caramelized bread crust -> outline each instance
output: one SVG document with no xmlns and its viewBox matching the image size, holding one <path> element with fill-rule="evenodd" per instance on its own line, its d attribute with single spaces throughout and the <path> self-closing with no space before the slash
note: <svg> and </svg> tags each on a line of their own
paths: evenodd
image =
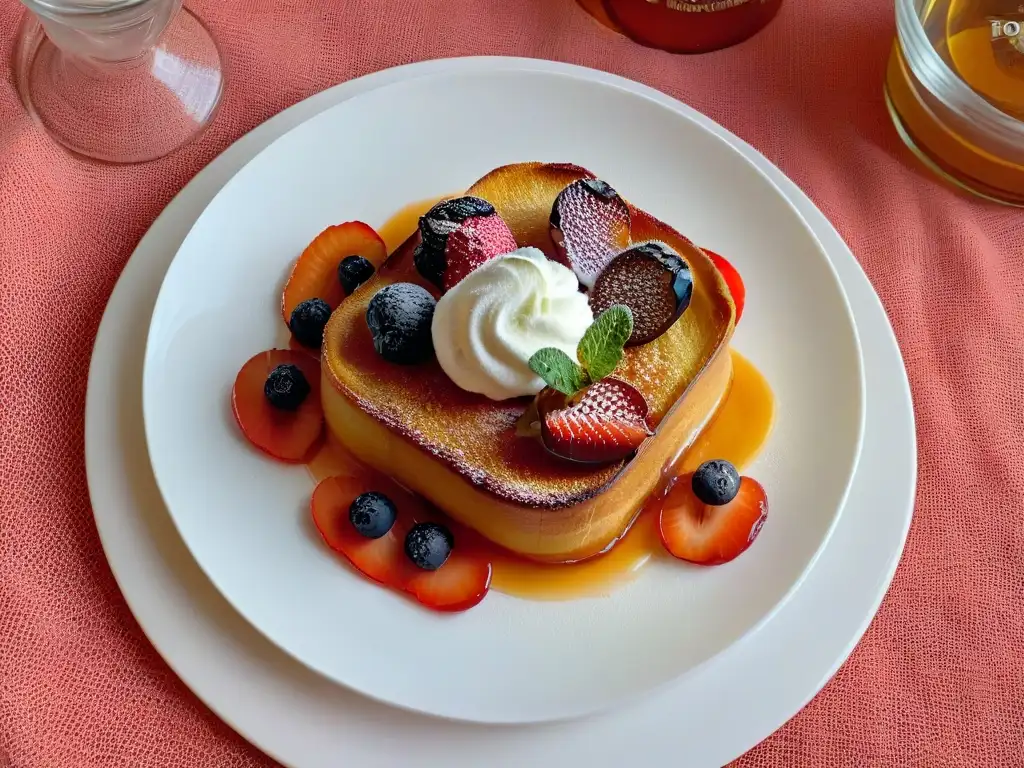
<svg viewBox="0 0 1024 768">
<path fill-rule="evenodd" d="M 451 475 L 498 503 L 533 510 L 559 510 L 577 506 L 609 489 L 629 465 L 640 465 L 650 478 L 646 492 L 652 491 L 668 453 L 672 459 L 696 434 L 664 434 L 670 413 L 686 405 L 687 395 L 713 361 L 718 360 L 715 392 L 704 398 L 702 412 L 680 420 L 698 429 L 710 416 L 728 386 L 731 367 L 727 347 L 734 328 L 735 308 L 725 282 L 706 254 L 673 229 L 637 208 L 633 210 L 632 235 L 634 242 L 656 239 L 666 242 L 689 262 L 695 287 L 689 308 L 668 332 L 649 344 L 628 349 L 616 375 L 634 385 L 649 400 L 650 424 L 656 433 L 631 461 L 596 467 L 571 464 L 550 455 L 537 440 L 516 437 L 515 427 L 529 400 L 521 398 L 498 403 L 457 388 L 435 361 L 415 366 L 391 365 L 375 353 L 365 318 L 368 301 L 379 289 L 392 282 L 415 282 L 437 296 L 437 289 L 417 273 L 412 257 L 418 234 L 393 253 L 375 276 L 338 307 L 325 331 L 323 355 L 324 396 L 328 422 L 342 442 L 362 453 L 354 435 L 347 439 L 345 432 L 357 427 L 336 400 L 337 395 L 408 444 L 432 458 Z M 532 245 L 553 255 L 548 216 L 556 196 L 570 182 L 593 175 L 576 165 L 525 163 L 497 168 L 466 191 L 490 201 L 507 223 L 521 246 Z M 372 464 L 382 462 L 380 469 L 401 479 L 400 456 L 364 458 Z M 446 493 L 413 487 L 459 518 L 464 519 L 445 502 Z M 430 478 L 419 478 L 415 484 L 430 484 Z M 479 529 L 472 520 L 463 521 Z"/>
</svg>

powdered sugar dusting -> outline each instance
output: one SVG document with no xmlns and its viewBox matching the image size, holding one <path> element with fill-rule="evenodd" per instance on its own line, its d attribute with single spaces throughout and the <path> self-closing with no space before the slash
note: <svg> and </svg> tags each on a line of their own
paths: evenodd
<svg viewBox="0 0 1024 768">
<path fill-rule="evenodd" d="M 447 266 L 444 275 L 444 287 L 446 291 L 450 290 L 475 269 L 490 259 L 516 250 L 517 244 L 514 237 L 505 222 L 496 213 L 488 216 L 467 218 L 447 239 L 446 252 Z"/>
<path fill-rule="evenodd" d="M 607 185 L 597 188 L 611 193 L 598 194 L 594 190 L 595 186 L 603 183 L 593 180 L 581 180 L 570 185 L 560 194 L 555 203 L 554 229 L 559 233 L 555 241 L 563 251 L 568 264 L 574 269 L 581 283 L 589 289 L 593 286 L 598 275 L 617 253 L 629 244 L 630 213 L 627 204 Z"/>
</svg>

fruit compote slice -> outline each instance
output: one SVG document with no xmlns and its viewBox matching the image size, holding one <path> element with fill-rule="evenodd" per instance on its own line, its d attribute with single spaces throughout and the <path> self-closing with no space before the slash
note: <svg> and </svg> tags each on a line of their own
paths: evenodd
<svg viewBox="0 0 1024 768">
<path fill-rule="evenodd" d="M 320 393 L 320 365 L 317 358 L 304 351 L 275 349 L 259 353 L 247 361 L 238 373 L 232 391 L 232 406 L 234 415 L 242 432 L 252 444 L 274 458 L 287 462 L 303 462 L 310 458 L 322 435 L 324 422 Z M 265 393 L 266 381 L 271 372 L 280 365 L 293 365 L 300 369 L 310 388 L 308 394 L 296 410 L 285 410 L 272 406 Z"/>
<path fill-rule="evenodd" d="M 345 258 L 354 255 L 363 257 L 377 270 L 387 257 L 386 245 L 375 230 L 363 222 L 351 221 L 329 227 L 319 234 L 305 249 L 296 262 L 284 289 L 282 299 L 282 313 L 285 324 L 289 323 L 294 309 L 302 302 L 314 298 L 319 298 L 326 302 L 333 311 L 346 296 L 338 272 L 339 265 Z"/>
<path fill-rule="evenodd" d="M 415 566 L 405 553 L 405 537 L 415 523 L 437 520 L 422 500 L 381 474 L 362 468 L 348 476 L 331 476 L 317 485 L 311 500 L 311 511 L 315 525 L 330 548 L 342 555 L 355 568 L 373 581 L 410 595 L 425 607 L 442 612 L 464 611 L 478 604 L 489 591 L 492 572 L 492 564 L 469 546 L 461 545 L 457 535 L 452 551 L 444 564 L 434 571 L 423 570 Z M 356 497 L 368 491 L 377 491 L 388 497 L 397 509 L 397 517 L 391 531 L 376 539 L 363 537 L 350 522 L 349 509 Z"/>
<path fill-rule="evenodd" d="M 406 558 L 403 551 L 404 538 L 417 514 L 423 516 L 425 511 L 420 500 L 386 478 L 365 469 L 350 476 L 335 476 L 324 479 L 316 486 L 311 499 L 311 510 L 314 523 L 329 547 L 343 556 L 359 571 L 372 580 L 389 587 L 400 589 L 411 578 L 414 567 Z M 398 510 L 395 523 L 387 533 L 376 539 L 368 538 L 359 533 L 351 522 L 349 515 L 350 506 L 357 496 L 372 490 L 382 493 L 394 503 Z"/>
<path fill-rule="evenodd" d="M 696 497 L 692 484 L 692 473 L 679 477 L 665 498 L 658 519 L 659 536 L 668 552 L 676 558 L 700 565 L 717 565 L 731 561 L 747 550 L 759 534 L 768 514 L 768 500 L 764 489 L 755 479 L 745 476 L 741 478 L 737 495 L 730 502 L 720 505 L 706 504 Z"/>
</svg>

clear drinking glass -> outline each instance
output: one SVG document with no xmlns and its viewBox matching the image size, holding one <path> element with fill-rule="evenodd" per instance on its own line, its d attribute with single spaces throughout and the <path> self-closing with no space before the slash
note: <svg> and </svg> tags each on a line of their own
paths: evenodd
<svg viewBox="0 0 1024 768">
<path fill-rule="evenodd" d="M 199 19 L 177 0 L 20 0 L 29 9 L 20 29 L 14 64 L 15 83 L 28 113 L 57 141 L 76 154 L 112 163 L 136 163 L 160 158 L 198 136 L 212 120 L 220 101 L 225 80 L 222 59 L 212 36 Z"/>
<path fill-rule="evenodd" d="M 896 0 L 897 36 L 888 65 L 885 87 L 886 99 L 898 133 L 910 149 L 935 173 L 968 191 L 994 201 L 1024 207 L 1024 2 L 1020 0 Z"/>
</svg>

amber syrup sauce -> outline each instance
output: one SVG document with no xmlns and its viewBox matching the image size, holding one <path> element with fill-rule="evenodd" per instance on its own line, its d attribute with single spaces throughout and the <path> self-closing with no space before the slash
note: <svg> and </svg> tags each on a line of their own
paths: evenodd
<svg viewBox="0 0 1024 768">
<path fill-rule="evenodd" d="M 745 357 L 730 349 L 733 361 L 733 377 L 729 391 L 708 425 L 674 465 L 663 472 L 663 481 L 625 534 L 605 552 L 581 562 L 565 564 L 544 564 L 519 556 L 488 541 L 454 521 L 448 521 L 458 543 L 476 548 L 493 564 L 492 588 L 510 595 L 537 600 L 560 600 L 607 594 L 636 575 L 653 557 L 669 557 L 663 550 L 656 529 L 657 507 L 675 477 L 693 470 L 703 462 L 713 458 L 729 460 L 741 470 L 755 458 L 766 441 L 773 425 L 775 400 L 767 381 Z M 358 460 L 329 435 L 322 448 L 307 466 L 316 481 L 335 475 L 351 474 L 359 464 Z M 378 229 L 391 253 L 415 231 L 419 216 L 444 196 L 407 205 Z"/>
</svg>

